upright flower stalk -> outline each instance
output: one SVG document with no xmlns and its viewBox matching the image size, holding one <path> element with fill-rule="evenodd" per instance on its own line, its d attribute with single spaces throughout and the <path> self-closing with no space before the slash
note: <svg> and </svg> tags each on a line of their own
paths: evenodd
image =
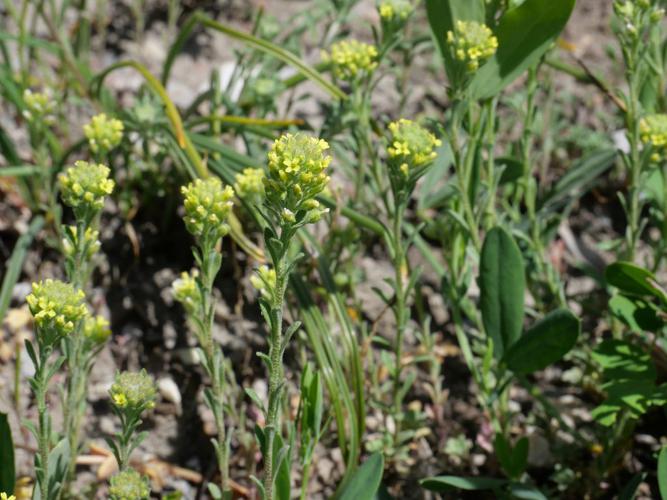
<svg viewBox="0 0 667 500">
<path fill-rule="evenodd" d="M 57 498 L 57 492 L 51 490 L 53 483 L 49 475 L 49 458 L 51 439 L 51 420 L 48 410 L 46 398 L 49 382 L 65 361 L 65 356 L 60 356 L 54 361 L 52 355 L 60 342 L 74 334 L 82 321 L 89 314 L 84 302 L 84 293 L 68 283 L 49 279 L 32 285 L 32 292 L 26 299 L 34 319 L 37 350 L 30 341 L 26 341 L 26 348 L 35 368 L 35 374 L 30 380 L 30 385 L 36 399 L 38 412 L 38 426 L 29 426 L 38 443 L 38 453 L 36 459 L 36 471 L 37 483 L 42 499 Z"/>
<path fill-rule="evenodd" d="M 275 477 L 282 461 L 287 459 L 285 453 L 280 453 L 283 441 L 281 433 L 281 411 L 284 393 L 283 355 L 291 337 L 301 324 L 297 321 L 283 333 L 283 314 L 285 293 L 290 274 L 299 258 L 291 254 L 292 241 L 298 229 L 307 224 L 317 222 L 328 209 L 321 208 L 315 197 L 325 188 L 329 181 L 326 170 L 332 159 L 326 153 L 329 146 L 325 141 L 302 134 L 286 134 L 276 140 L 268 155 L 268 174 L 264 180 L 265 198 L 263 215 L 266 220 L 265 241 L 269 256 L 271 267 L 262 266 L 252 281 L 261 292 L 259 301 L 262 313 L 269 328 L 269 351 L 260 355 L 267 367 L 269 380 L 268 403 L 264 409 L 266 422 L 263 432 L 263 450 L 264 474 L 263 481 L 260 485 L 265 500 L 273 500 Z"/>
<path fill-rule="evenodd" d="M 119 468 L 119 473 L 111 478 L 109 493 L 111 500 L 141 500 L 149 498 L 150 490 L 147 480 L 129 466 L 130 454 L 139 446 L 146 436 L 146 432 L 136 433 L 142 422 L 141 417 L 144 412 L 153 408 L 157 393 L 154 381 L 144 370 L 138 372 L 127 372 L 117 373 L 109 393 L 113 412 L 120 418 L 121 429 L 114 439 L 107 439 L 108 443 L 112 449 Z"/>
<path fill-rule="evenodd" d="M 212 330 L 214 319 L 213 285 L 222 263 L 220 241 L 230 230 L 227 221 L 231 211 L 234 192 L 230 186 L 223 186 L 219 178 L 212 177 L 205 179 L 198 179 L 183 188 L 185 215 L 184 219 L 187 230 L 193 235 L 195 242 L 193 253 L 198 269 L 190 274 L 184 273 L 173 285 L 174 296 L 184 307 L 201 349 L 204 368 L 210 379 L 211 387 L 205 390 L 205 401 L 213 413 L 217 430 L 217 439 L 213 441 L 221 478 L 221 485 L 223 493 L 229 490 L 229 452 L 231 436 L 226 434 L 224 409 L 225 387 L 225 372 L 222 348 L 213 341 Z"/>
<path fill-rule="evenodd" d="M 644 227 L 641 218 L 642 204 L 640 198 L 643 177 L 650 161 L 650 154 L 642 154 L 642 116 L 643 112 L 640 97 L 641 87 L 651 71 L 662 63 L 649 60 L 655 54 L 655 50 L 647 49 L 647 45 L 656 43 L 651 34 L 659 28 L 660 21 L 664 16 L 664 10 L 650 0 L 615 0 L 614 9 L 618 22 L 616 33 L 621 49 L 625 65 L 625 74 L 628 92 L 623 96 L 625 107 L 625 118 L 629 148 L 629 153 L 621 153 L 624 163 L 628 171 L 629 187 L 627 195 L 621 199 L 626 213 L 627 225 L 625 240 L 626 259 L 634 260 L 636 247 Z M 658 38 L 657 43 L 661 43 Z"/>
<path fill-rule="evenodd" d="M 394 298 L 392 307 L 396 323 L 396 333 L 394 347 L 395 362 L 392 371 L 393 384 L 392 401 L 392 413 L 395 418 L 401 415 L 403 395 L 407 392 L 403 386 L 402 375 L 404 366 L 402 360 L 405 331 L 410 317 L 409 301 L 419 273 L 409 271 L 406 256 L 411 242 L 403 236 L 403 222 L 406 209 L 417 182 L 422 177 L 437 155 L 435 149 L 441 145 L 441 141 L 420 125 L 407 119 L 401 119 L 388 125 L 389 137 L 387 151 L 387 165 L 393 202 L 391 206 L 392 213 L 388 214 L 391 222 L 391 229 L 387 231 L 386 238 L 394 269 L 393 285 L 394 289 Z M 398 444 L 400 433 L 400 419 L 397 420 L 394 435 L 394 445 Z"/>
<path fill-rule="evenodd" d="M 65 269 L 67 277 L 75 288 L 82 290 L 86 289 L 93 266 L 94 256 L 100 249 L 99 234 L 99 215 L 104 205 L 106 197 L 112 193 L 115 182 L 109 178 L 110 170 L 104 165 L 79 161 L 67 169 L 58 178 L 62 201 L 73 210 L 76 225 L 62 227 L 62 250 L 65 257 Z M 82 416 L 85 412 L 85 403 L 87 392 L 87 379 L 95 357 L 110 335 L 107 321 L 101 317 L 95 317 L 80 323 L 64 342 L 64 351 L 68 368 L 64 407 L 64 432 L 69 442 L 72 453 L 69 471 L 70 476 L 74 473 L 75 461 L 80 445 L 80 429 Z"/>
</svg>

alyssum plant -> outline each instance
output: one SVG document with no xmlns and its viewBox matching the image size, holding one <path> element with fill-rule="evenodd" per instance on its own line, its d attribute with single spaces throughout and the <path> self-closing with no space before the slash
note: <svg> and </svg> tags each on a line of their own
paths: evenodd
<svg viewBox="0 0 667 500">
<path fill-rule="evenodd" d="M 229 469 L 228 464 L 231 433 L 226 433 L 225 422 L 225 368 L 222 349 L 213 339 L 212 331 L 214 316 L 213 284 L 222 263 L 220 244 L 221 240 L 229 231 L 227 220 L 231 211 L 234 192 L 230 186 L 223 186 L 220 180 L 214 176 L 206 179 L 198 179 L 183 188 L 185 215 L 184 219 L 187 230 L 194 236 L 196 245 L 192 250 L 198 269 L 190 274 L 183 273 L 182 277 L 173 284 L 174 296 L 184 307 L 200 346 L 202 363 L 211 383 L 211 388 L 205 390 L 205 401 L 213 413 L 218 434 L 217 439 L 213 441 L 221 477 L 221 491 L 210 485 L 211 492 L 219 498 L 223 495 L 229 495 Z"/>
<path fill-rule="evenodd" d="M 329 180 L 326 170 L 332 158 L 325 153 L 329 147 L 325 141 L 303 134 L 286 134 L 275 141 L 268 155 L 268 171 L 264 180 L 265 200 L 261 213 L 265 220 L 264 238 L 271 267 L 261 267 L 253 281 L 260 290 L 260 307 L 269 331 L 269 352 L 260 354 L 268 372 L 268 401 L 265 405 L 256 394 L 252 396 L 264 412 L 265 426 L 257 431 L 262 451 L 264 466 L 263 482 L 256 481 L 265 500 L 275 499 L 274 489 L 278 483 L 289 490 L 289 472 L 292 438 L 284 439 L 282 431 L 281 417 L 285 391 L 285 378 L 283 366 L 283 356 L 291 338 L 300 326 L 300 321 L 295 321 L 283 332 L 285 295 L 290 275 L 300 256 L 294 253 L 294 239 L 298 230 L 304 226 L 318 221 L 327 210 L 321 207 L 315 197 L 323 191 Z"/>
</svg>

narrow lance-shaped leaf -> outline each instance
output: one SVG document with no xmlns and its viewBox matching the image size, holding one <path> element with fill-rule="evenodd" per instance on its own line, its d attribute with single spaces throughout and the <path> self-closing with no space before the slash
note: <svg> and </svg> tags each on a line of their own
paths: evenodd
<svg viewBox="0 0 667 500">
<path fill-rule="evenodd" d="M 480 307 L 484 326 L 486 333 L 493 341 L 494 355 L 499 359 L 521 335 L 524 313 L 524 294 L 525 286 L 524 265 L 519 248 L 511 236 L 503 228 L 497 227 L 490 230 L 485 239 L 481 254 L 479 283 L 480 289 Z"/>
<path fill-rule="evenodd" d="M 382 477 L 384 466 L 384 461 L 381 453 L 377 452 L 369 457 L 354 473 L 350 478 L 348 483 L 344 486 L 336 500 L 370 500 L 374 499 L 378 490 Z"/>
</svg>

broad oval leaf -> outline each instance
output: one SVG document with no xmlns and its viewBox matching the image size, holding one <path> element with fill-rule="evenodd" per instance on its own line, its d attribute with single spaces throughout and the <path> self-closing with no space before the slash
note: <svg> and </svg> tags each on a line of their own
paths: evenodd
<svg viewBox="0 0 667 500">
<path fill-rule="evenodd" d="M 520 336 L 522 331 L 524 314 L 524 293 L 525 287 L 524 264 L 520 251 L 513 238 L 503 229 L 496 226 L 487 233 L 481 253 L 479 285 L 480 289 L 480 307 L 484 326 L 486 333 L 493 341 L 494 355 L 499 359 Z"/>
<path fill-rule="evenodd" d="M 605 271 L 605 278 L 609 284 L 629 294 L 642 296 L 649 295 L 654 296 L 667 303 L 667 297 L 664 291 L 658 287 L 656 277 L 649 271 L 632 263 L 620 261 L 610 264 Z"/>
<path fill-rule="evenodd" d="M 580 321 L 569 310 L 559 309 L 550 313 L 530 328 L 512 347 L 506 354 L 504 360 L 512 371 L 517 374 L 528 374 L 545 368 L 549 365 L 558 361 L 574 347 L 580 332 Z"/>
<path fill-rule="evenodd" d="M 654 305 L 640 298 L 617 294 L 609 300 L 609 308 L 611 313 L 622 321 L 634 332 L 639 333 L 645 331 L 652 332 L 656 332 L 664 326 L 664 322 L 659 315 L 658 310 Z"/>
<path fill-rule="evenodd" d="M 352 475 L 337 497 L 340 500 L 372 500 L 375 496 L 379 488 L 383 473 L 384 465 L 384 460 L 381 453 L 377 452 L 371 455 Z"/>
<path fill-rule="evenodd" d="M 507 484 L 507 480 L 484 477 L 471 477 L 449 476 L 438 476 L 424 479 L 420 481 L 421 486 L 431 491 L 442 492 L 447 492 L 455 489 L 473 491 L 480 490 L 494 490 L 502 487 Z"/>
<path fill-rule="evenodd" d="M 14 493 L 15 479 L 15 465 L 14 450 L 11 430 L 6 413 L 0 413 L 0 492 L 5 492 L 11 495 Z"/>
<path fill-rule="evenodd" d="M 477 73 L 471 83 L 471 93 L 475 98 L 484 99 L 494 97 L 510 84 L 526 70 L 540 59 L 558 37 L 569 19 L 576 0 L 527 0 L 519 6 L 511 9 L 503 15 L 495 32 L 499 45 L 496 53 Z"/>
</svg>

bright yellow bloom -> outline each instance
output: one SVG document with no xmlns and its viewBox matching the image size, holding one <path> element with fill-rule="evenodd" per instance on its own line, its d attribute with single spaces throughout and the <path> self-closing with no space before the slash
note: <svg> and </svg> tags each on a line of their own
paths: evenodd
<svg viewBox="0 0 667 500">
<path fill-rule="evenodd" d="M 198 239 L 206 239 L 211 238 L 214 243 L 229 232 L 227 221 L 233 205 L 232 200 L 235 193 L 230 186 L 224 186 L 218 177 L 210 177 L 204 180 L 198 179 L 181 188 L 184 199 L 185 214 L 184 221 L 189 232 Z"/>
<path fill-rule="evenodd" d="M 426 129 L 411 120 L 401 119 L 396 122 L 390 123 L 388 127 L 390 134 L 389 145 L 387 149 L 390 167 L 397 168 L 407 177 L 410 171 L 416 169 L 426 166 L 432 162 L 437 156 L 435 149 L 441 145 L 441 141 Z"/>
<path fill-rule="evenodd" d="M 352 39 L 341 41 L 332 45 L 330 54 L 325 54 L 325 58 L 332 61 L 334 74 L 337 78 L 348 81 L 354 81 L 357 77 L 369 74 L 378 66 L 377 62 L 378 52 L 375 46 L 364 43 L 357 40 Z"/>
<path fill-rule="evenodd" d="M 330 148 L 326 141 L 300 133 L 295 134 L 286 134 L 276 140 L 268 155 L 268 174 L 264 181 L 267 204 L 275 214 L 279 215 L 282 220 L 289 223 L 299 221 L 316 222 L 326 210 L 320 208 L 319 203 L 314 198 L 323 191 L 329 181 L 326 170 L 332 159 L 325 152 Z"/>
<path fill-rule="evenodd" d="M 60 338 L 71 334 L 79 321 L 89 314 L 84 301 L 85 296 L 83 291 L 75 289 L 71 284 L 56 280 L 48 279 L 43 281 L 32 284 L 32 293 L 25 298 L 27 302 L 34 319 L 38 332 L 45 343 L 50 344 Z"/>
<path fill-rule="evenodd" d="M 63 202 L 74 209 L 83 211 L 96 212 L 102 209 L 105 197 L 112 193 L 115 184 L 113 180 L 109 179 L 110 170 L 107 166 L 100 164 L 94 164 L 83 161 L 78 161 L 58 176 Z"/>
<path fill-rule="evenodd" d="M 0 493 L 0 500 L 16 500 L 16 497 L 13 495 L 9 495 L 8 497 L 8 494 L 4 492 Z"/>
<path fill-rule="evenodd" d="M 453 56 L 457 60 L 466 64 L 467 70 L 472 73 L 476 71 L 480 65 L 494 55 L 498 47 L 498 40 L 487 26 L 473 21 L 462 21 L 460 20 L 456 22 L 454 31 L 447 32 L 447 41 Z"/>
<path fill-rule="evenodd" d="M 156 390 L 154 381 L 144 369 L 139 372 L 127 372 L 118 373 L 110 390 L 110 394 L 112 402 L 118 409 L 127 409 L 140 412 L 154 407 L 154 401 L 156 397 Z"/>
<path fill-rule="evenodd" d="M 92 117 L 91 121 L 83 127 L 85 136 L 88 139 L 91 150 L 95 153 L 100 152 L 108 152 L 118 145 L 122 139 L 124 127 L 122 121 L 112 118 L 108 118 L 106 114 L 102 113 Z"/>
<path fill-rule="evenodd" d="M 653 114 L 642 118 L 640 122 L 640 131 L 641 141 L 646 145 L 650 145 L 653 149 L 653 153 L 651 157 L 652 161 L 658 162 L 662 159 L 667 159 L 667 114 Z"/>
<path fill-rule="evenodd" d="M 109 494 L 111 500 L 143 500 L 149 498 L 150 492 L 150 488 L 146 478 L 133 469 L 127 469 L 111 477 L 110 483 Z"/>
<path fill-rule="evenodd" d="M 265 173 L 263 169 L 259 168 L 246 168 L 240 173 L 236 175 L 235 180 L 234 188 L 238 196 L 253 201 L 261 200 L 264 196 L 264 183 Z"/>
</svg>

